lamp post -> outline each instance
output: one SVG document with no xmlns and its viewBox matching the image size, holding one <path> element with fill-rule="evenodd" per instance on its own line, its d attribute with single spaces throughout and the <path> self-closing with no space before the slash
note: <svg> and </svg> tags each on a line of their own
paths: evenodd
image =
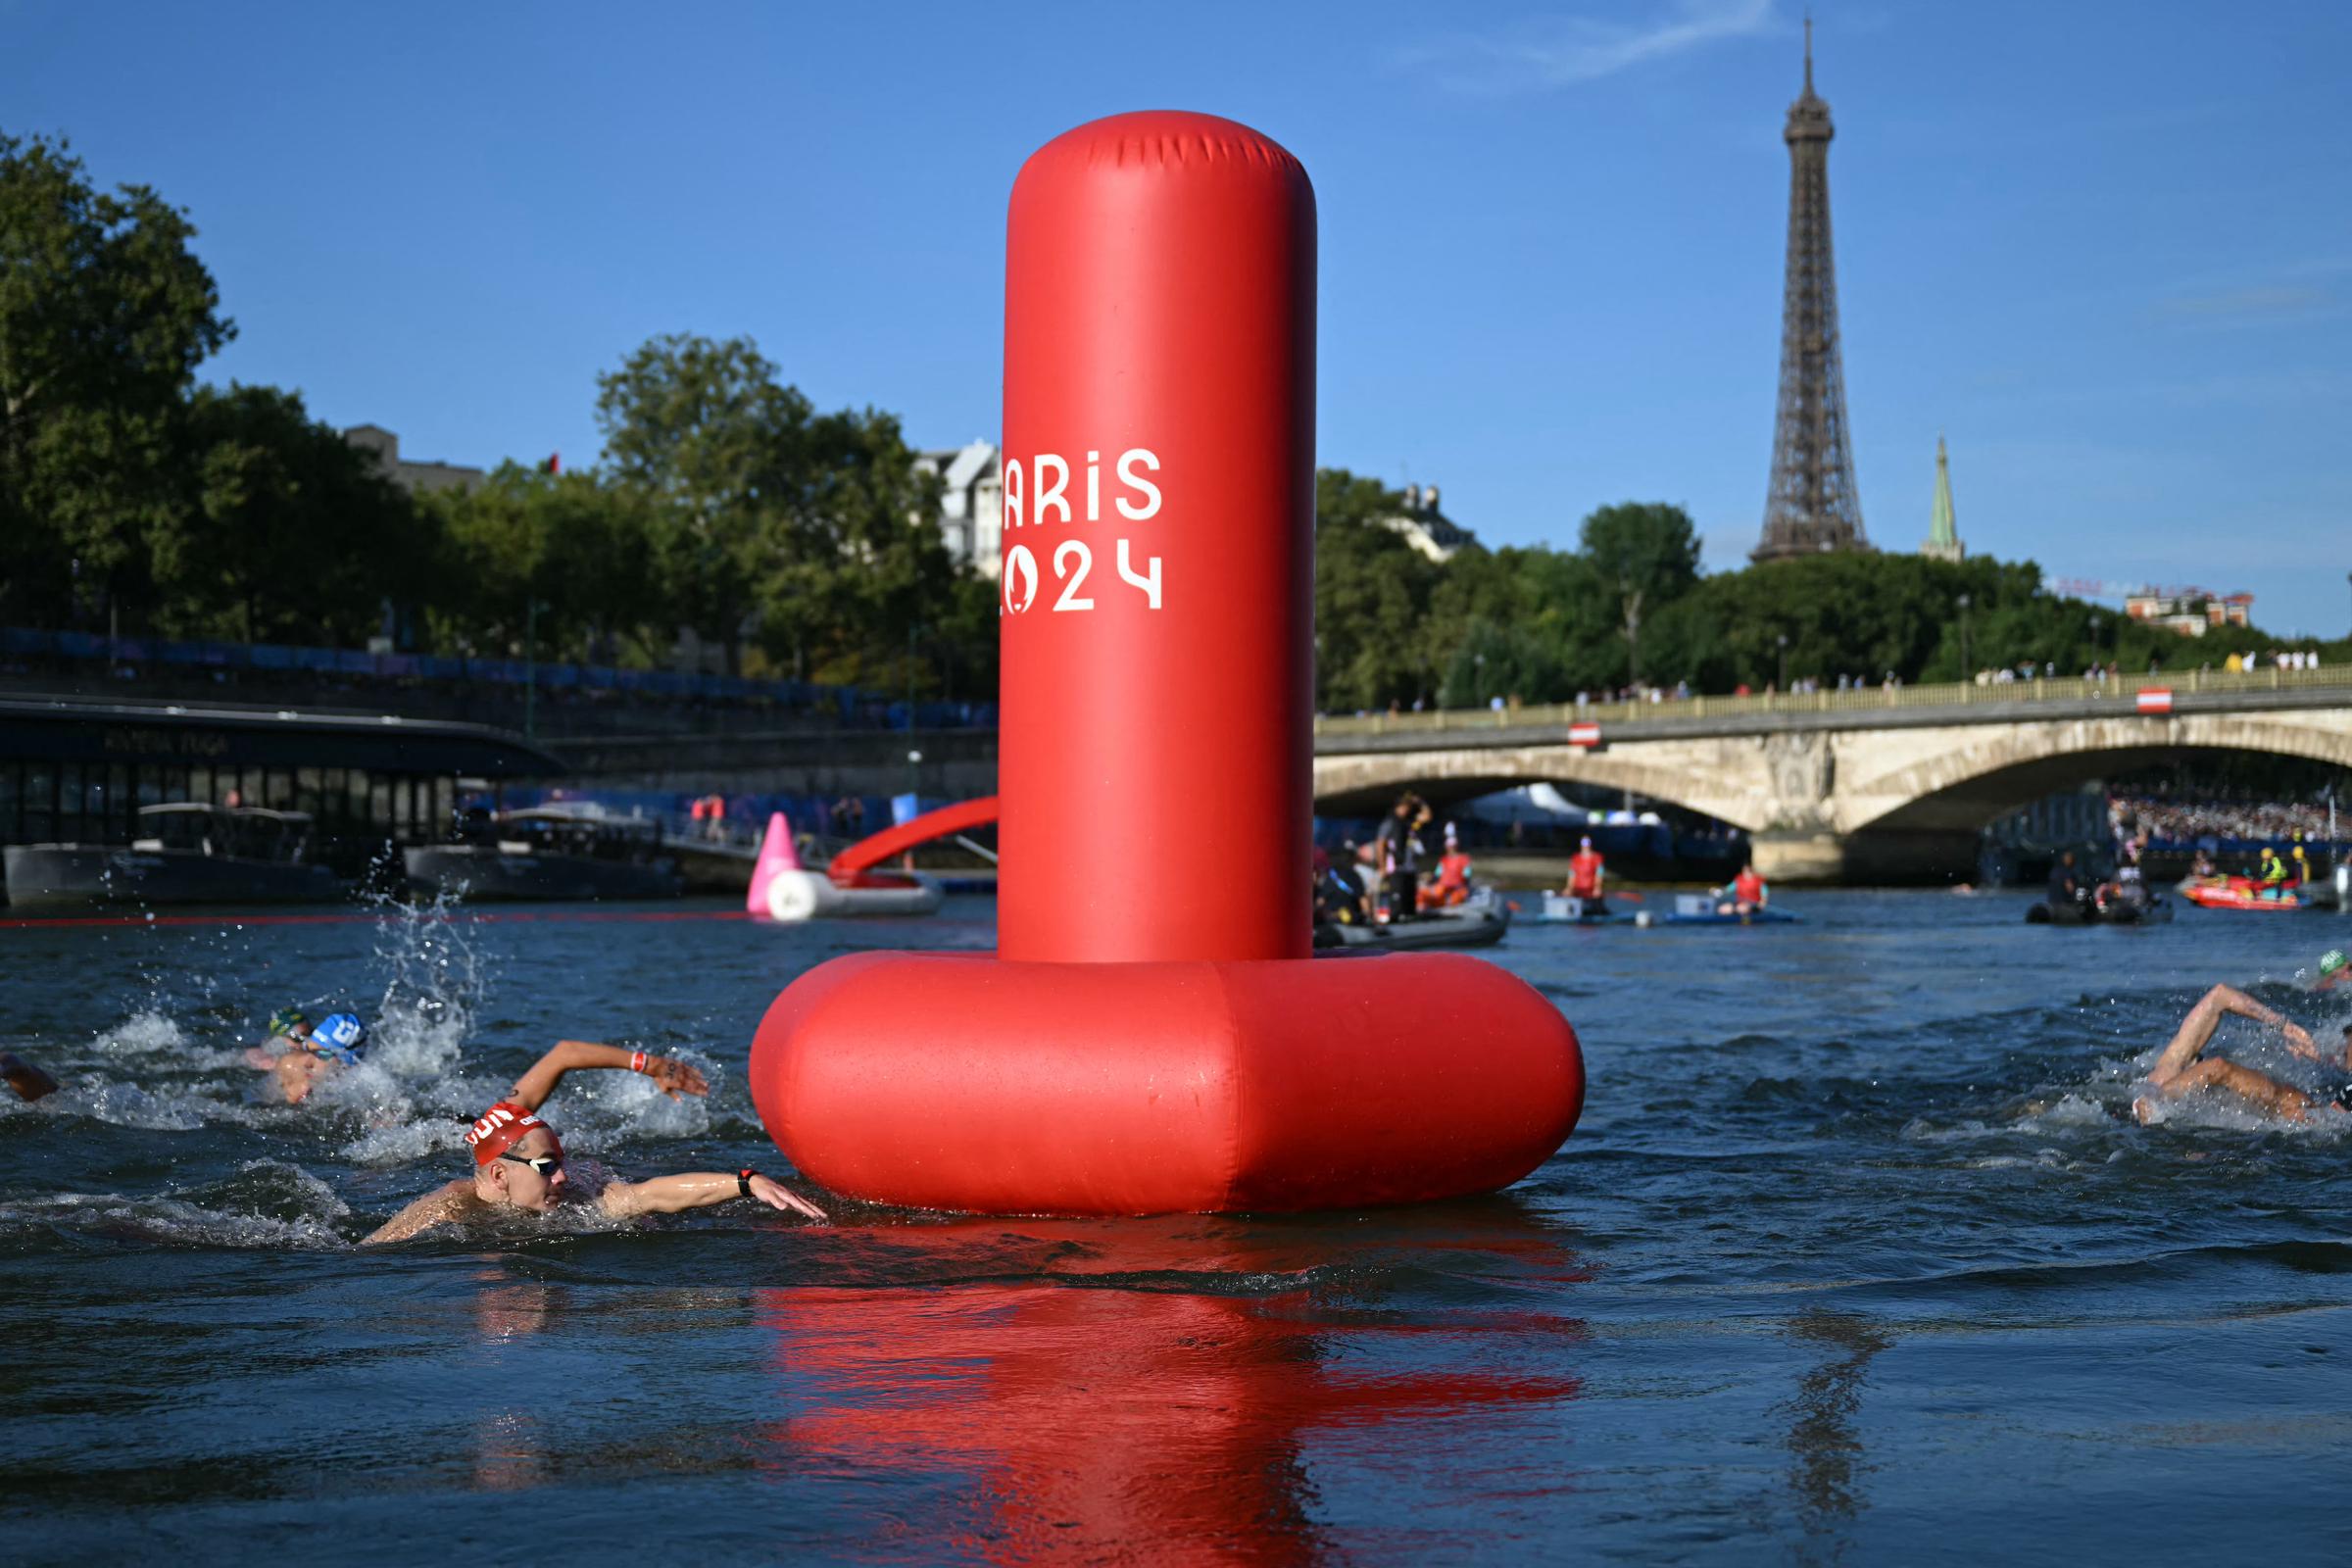
<svg viewBox="0 0 2352 1568">
<path fill-rule="evenodd" d="M 1971 607 L 1971 596 L 1964 592 L 1957 596 L 1957 604 L 1960 613 L 1961 645 L 1962 661 L 1961 679 L 1964 685 L 1969 682 L 1972 674 L 1971 664 L 1969 611 Z"/>
<path fill-rule="evenodd" d="M 1787 671 L 1787 664 L 1788 638 L 1786 632 L 1776 634 L 1779 677 L 1777 690 L 1786 695 L 1788 689 L 1788 679 Z"/>
<path fill-rule="evenodd" d="M 915 685 L 914 674 L 919 625 L 910 624 L 909 629 L 905 683 L 906 693 L 906 726 L 911 738 L 915 728 Z M 910 749 L 907 754 L 908 772 L 906 793 L 911 797 L 917 793 L 917 770 L 921 758 L 920 751 Z"/>
<path fill-rule="evenodd" d="M 535 737 L 535 626 L 540 603 L 534 595 L 526 599 L 525 676 L 525 708 L 523 733 L 526 739 Z"/>
</svg>

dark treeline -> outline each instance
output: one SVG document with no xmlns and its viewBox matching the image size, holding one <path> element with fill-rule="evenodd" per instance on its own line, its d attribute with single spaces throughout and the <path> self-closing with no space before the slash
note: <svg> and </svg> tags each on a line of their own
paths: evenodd
<svg viewBox="0 0 2352 1568">
<path fill-rule="evenodd" d="M 286 390 L 197 384 L 197 367 L 235 335 L 185 214 L 143 186 L 102 193 L 61 142 L 0 138 L 0 624 L 358 648 L 379 634 L 418 651 L 560 658 L 643 665 L 666 663 L 687 630 L 729 671 L 972 696 L 994 688 L 994 589 L 949 559 L 936 526 L 936 479 L 918 472 L 896 416 L 871 409 L 820 412 L 746 340 L 655 339 L 598 380 L 595 409 L 606 445 L 600 466 L 566 474 L 510 462 L 468 489 L 413 497 Z"/>
<path fill-rule="evenodd" d="M 1986 667 L 2050 664 L 2072 676 L 2095 665 L 2127 672 L 2219 666 L 2230 652 L 2323 648 L 2329 662 L 2352 657 L 2352 644 L 2286 643 L 2244 627 L 2191 640 L 2131 620 L 2117 611 L 2045 592 L 2037 565 L 1980 559 L 1953 564 L 1897 554 L 1840 554 L 1702 575 L 1697 533 L 1682 508 L 1647 502 L 1601 507 L 1582 520 L 1575 549 L 1468 547 L 1443 564 L 1429 561 L 1378 519 L 1405 514 L 1403 496 L 1340 469 L 1318 474 L 1318 703 L 1328 710 L 1403 706 L 1479 707 L 1496 696 L 1540 704 L 1649 686 L 1715 694 L 1850 677 L 1870 683 L 1962 680 Z"/>
<path fill-rule="evenodd" d="M 468 489 L 412 497 L 286 390 L 198 384 L 197 368 L 234 335 L 186 216 L 144 186 L 100 192 L 62 142 L 0 141 L 0 624 L 354 647 L 385 634 L 406 650 L 662 665 L 688 632 L 725 671 L 970 698 L 995 689 L 996 587 L 949 558 L 935 523 L 939 498 L 893 416 L 870 408 L 820 412 L 745 339 L 657 338 L 597 381 L 602 463 L 567 474 L 509 462 Z M 1704 576 L 1690 517 L 1666 504 L 1605 506 L 1583 520 L 1575 548 L 1467 549 L 1441 566 L 1381 523 L 1404 499 L 1371 480 L 1331 469 L 1317 475 L 1318 699 L 1328 709 L 1548 701 L 1648 684 L 1713 693 L 1809 679 L 1957 679 L 1969 667 L 2047 661 L 2070 674 L 2097 662 L 2133 671 L 2275 644 L 2247 630 L 2190 643 L 2042 590 L 2034 565 L 1852 554 Z"/>
</svg>

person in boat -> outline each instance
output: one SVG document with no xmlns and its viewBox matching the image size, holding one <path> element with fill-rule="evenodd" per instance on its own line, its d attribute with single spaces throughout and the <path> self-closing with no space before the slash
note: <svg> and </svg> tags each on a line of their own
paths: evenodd
<svg viewBox="0 0 2352 1568">
<path fill-rule="evenodd" d="M 24 1102 L 36 1102 L 59 1090 L 58 1082 L 40 1067 L 7 1052 L 0 1052 L 0 1077 Z"/>
<path fill-rule="evenodd" d="M 1433 816 L 1431 808 L 1415 795 L 1408 792 L 1399 798 L 1389 816 L 1383 819 L 1375 838 L 1383 878 L 1383 907 L 1388 918 L 1405 918 L 1417 910 L 1420 845 L 1416 834 Z"/>
<path fill-rule="evenodd" d="M 1765 908 L 1769 901 L 1769 888 L 1751 863 L 1743 866 L 1729 886 L 1717 895 L 1726 901 L 1719 908 L 1720 913 L 1746 914 Z"/>
<path fill-rule="evenodd" d="M 1588 913 L 1602 912 L 1605 903 L 1605 859 L 1595 849 L 1590 836 L 1582 836 L 1577 854 L 1571 859 L 1568 879 L 1564 891 L 1568 896 L 1582 901 Z"/>
<path fill-rule="evenodd" d="M 2346 1025 L 2341 1046 L 2332 1053 L 2323 1052 L 2305 1029 L 2227 984 L 2214 986 L 2192 1008 L 2147 1077 L 2156 1094 L 2134 1100 L 2133 1113 L 2143 1123 L 2153 1119 L 2158 1101 L 2177 1101 L 2201 1088 L 2229 1091 L 2266 1112 L 2296 1122 L 2352 1111 L 2352 1025 Z M 2302 1089 L 2241 1063 L 2203 1054 L 2224 1018 L 2233 1013 L 2278 1030 L 2292 1054 L 2325 1065 L 2331 1075 L 2328 1086 L 2315 1090 Z"/>
<path fill-rule="evenodd" d="M 562 1041 L 518 1079 L 508 1096 L 491 1106 L 465 1134 L 473 1171 L 416 1199 L 363 1241 L 366 1245 L 402 1241 L 431 1229 L 505 1208 L 542 1214 L 567 1204 L 589 1204 L 613 1217 L 675 1212 L 748 1198 L 823 1223 L 824 1211 L 757 1170 L 683 1173 L 627 1182 L 583 1169 L 575 1184 L 555 1131 L 536 1112 L 568 1072 L 586 1069 L 629 1070 L 650 1077 L 671 1098 L 708 1095 L 708 1084 L 697 1068 L 679 1059 L 589 1042 Z"/>
<path fill-rule="evenodd" d="M 2278 897 L 2289 877 L 2285 863 L 2273 847 L 2267 845 L 2262 848 L 2254 878 L 2265 897 Z"/>
<path fill-rule="evenodd" d="M 268 1024 L 270 1038 L 260 1047 L 249 1049 L 245 1054 L 248 1064 L 270 1075 L 273 1088 L 286 1104 L 300 1103 L 337 1070 L 358 1064 L 366 1053 L 369 1034 L 358 1015 L 344 1011 L 331 1014 L 315 1023 L 299 1009 L 285 1008 L 271 1014 Z"/>
<path fill-rule="evenodd" d="M 1358 925 L 1371 923 L 1363 884 L 1351 874 L 1335 865 L 1328 855 L 1319 845 L 1312 852 L 1313 881 L 1312 906 L 1316 925 Z"/>
<path fill-rule="evenodd" d="M 2310 884 L 2314 880 L 2310 861 L 2299 832 L 2289 851 L 2288 881 L 2290 887 L 2297 888 Z"/>
<path fill-rule="evenodd" d="M 1436 884 L 1420 894 L 1423 908 L 1439 908 L 1461 906 L 1470 898 L 1473 864 L 1470 857 L 1461 849 L 1454 824 L 1448 821 L 1444 827 L 1444 853 L 1441 857 Z"/>
<path fill-rule="evenodd" d="M 2053 865 L 2047 882 L 2047 902 L 2053 906 L 2078 903 L 2087 896 L 2076 867 L 2075 851 L 2067 850 L 2062 852 Z"/>
</svg>

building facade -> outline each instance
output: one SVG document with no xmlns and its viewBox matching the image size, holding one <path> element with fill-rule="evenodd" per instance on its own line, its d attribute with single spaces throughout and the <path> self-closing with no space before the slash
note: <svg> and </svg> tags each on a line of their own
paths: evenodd
<svg viewBox="0 0 2352 1568">
<path fill-rule="evenodd" d="M 1404 511 L 1378 518 L 1380 525 L 1402 537 L 1419 553 L 1435 563 L 1445 564 L 1462 549 L 1476 543 L 1473 533 L 1446 516 L 1442 511 L 1439 486 L 1408 484 L 1404 491 Z"/>
<path fill-rule="evenodd" d="M 2249 626 L 2252 593 L 2216 595 L 2200 589 L 2160 590 L 2152 587 L 2140 589 L 2125 597 L 2125 612 L 2130 618 L 2184 636 L 2201 637 L 2214 628 Z"/>
<path fill-rule="evenodd" d="M 947 550 L 957 563 L 972 564 L 984 577 L 997 580 L 1001 571 L 1003 512 L 1002 452 L 996 444 L 980 438 L 960 448 L 922 452 L 916 459 L 916 470 L 939 475 L 943 491 L 938 521 Z"/>
<path fill-rule="evenodd" d="M 389 479 L 411 493 L 426 493 L 466 487 L 478 483 L 485 475 L 482 468 L 443 463 L 404 460 L 400 455 L 398 436 L 390 430 L 371 424 L 364 424 L 344 429 L 343 438 L 351 445 L 373 455 Z"/>
</svg>

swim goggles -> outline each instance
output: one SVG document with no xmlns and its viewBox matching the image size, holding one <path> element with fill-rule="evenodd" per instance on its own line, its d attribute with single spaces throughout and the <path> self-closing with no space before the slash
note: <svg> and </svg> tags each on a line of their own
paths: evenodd
<svg viewBox="0 0 2352 1568">
<path fill-rule="evenodd" d="M 544 1180 L 549 1178 L 564 1164 L 563 1154 L 527 1156 L 507 1152 L 503 1152 L 496 1156 L 501 1159 L 528 1165 Z"/>
</svg>

